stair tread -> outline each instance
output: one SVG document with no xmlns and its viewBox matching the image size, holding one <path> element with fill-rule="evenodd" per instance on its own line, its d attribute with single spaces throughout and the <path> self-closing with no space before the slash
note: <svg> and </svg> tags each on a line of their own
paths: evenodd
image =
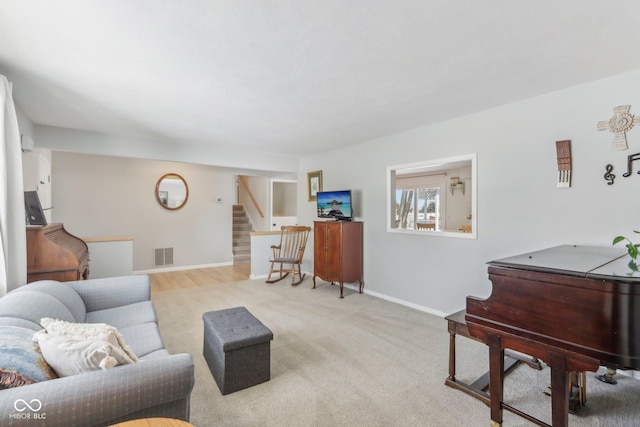
<svg viewBox="0 0 640 427">
<path fill-rule="evenodd" d="M 252 231 L 252 227 L 243 205 L 235 204 L 237 205 L 233 205 L 233 227 L 232 231 L 233 236 L 232 245 L 233 260 L 234 264 L 245 264 L 250 262 L 251 256 L 251 243 L 250 232 Z"/>
</svg>

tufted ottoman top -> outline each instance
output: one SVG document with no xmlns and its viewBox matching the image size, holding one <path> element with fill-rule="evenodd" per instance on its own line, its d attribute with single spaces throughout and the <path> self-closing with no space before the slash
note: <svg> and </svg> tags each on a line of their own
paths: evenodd
<svg viewBox="0 0 640 427">
<path fill-rule="evenodd" d="M 215 338 L 219 343 L 224 351 L 234 350 L 269 341 L 273 339 L 273 333 L 257 319 L 244 307 L 237 307 L 203 313 L 204 329 L 205 338 Z"/>
</svg>

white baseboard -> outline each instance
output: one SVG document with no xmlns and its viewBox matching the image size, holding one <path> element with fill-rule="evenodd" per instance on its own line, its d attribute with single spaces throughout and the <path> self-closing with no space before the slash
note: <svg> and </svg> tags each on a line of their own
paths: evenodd
<svg viewBox="0 0 640 427">
<path fill-rule="evenodd" d="M 424 312 L 444 318 L 450 313 L 445 313 L 426 307 L 419 305 L 406 301 L 383 294 L 376 292 L 367 290 L 365 286 L 363 292 L 369 295 L 392 302 L 415 309 Z M 353 285 L 345 284 L 344 287 L 357 291 L 359 291 L 359 287 L 357 285 Z"/>
<path fill-rule="evenodd" d="M 441 317 L 443 318 L 449 314 L 426 307 L 419 305 L 383 294 L 376 292 L 367 290 L 366 285 L 363 290 L 363 293 L 382 299 L 418 310 L 424 312 Z M 353 290 L 357 292 L 359 291 L 359 285 L 353 284 L 345 284 L 344 287 Z M 256 276 L 255 279 L 263 278 L 267 278 L 267 274 L 263 276 Z M 307 273 L 310 274 L 313 278 L 313 273 Z M 251 279 L 254 279 L 252 276 Z"/>
<path fill-rule="evenodd" d="M 233 265 L 233 261 L 229 262 L 197 265 L 183 266 L 170 267 L 158 268 L 147 270 L 142 270 L 134 271 L 133 274 L 149 274 L 176 271 L 207 268 Z"/>
</svg>

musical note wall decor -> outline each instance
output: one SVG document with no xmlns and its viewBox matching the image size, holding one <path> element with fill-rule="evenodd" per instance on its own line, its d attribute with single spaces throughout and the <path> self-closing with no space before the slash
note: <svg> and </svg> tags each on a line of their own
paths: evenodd
<svg viewBox="0 0 640 427">
<path fill-rule="evenodd" d="M 558 166 L 557 183 L 557 188 L 566 188 L 571 186 L 571 173 L 572 169 L 571 160 L 571 140 L 564 140 L 562 141 L 556 141 L 557 162 Z"/>
<path fill-rule="evenodd" d="M 608 181 L 607 184 L 609 185 L 613 185 L 616 175 L 612 173 L 613 169 L 613 165 L 609 164 L 607 164 L 605 168 L 606 169 L 606 173 L 604 175 L 604 179 Z"/>
<path fill-rule="evenodd" d="M 636 154 L 629 155 L 627 159 L 627 172 L 623 174 L 623 177 L 630 177 L 633 172 L 633 167 L 632 163 L 637 160 L 640 160 L 640 153 L 636 153 Z M 638 171 L 638 174 L 640 174 L 640 171 Z"/>
</svg>

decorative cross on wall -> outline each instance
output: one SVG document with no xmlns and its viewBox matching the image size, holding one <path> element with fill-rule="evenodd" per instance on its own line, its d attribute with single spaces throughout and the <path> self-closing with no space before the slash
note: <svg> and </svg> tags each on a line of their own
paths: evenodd
<svg viewBox="0 0 640 427">
<path fill-rule="evenodd" d="M 640 117 L 629 114 L 630 105 L 624 105 L 613 108 L 614 114 L 608 121 L 600 121 L 597 126 L 599 130 L 609 130 L 615 134 L 612 147 L 613 150 L 626 150 L 628 147 L 626 137 L 626 132 L 633 128 L 634 124 L 640 124 Z"/>
</svg>

